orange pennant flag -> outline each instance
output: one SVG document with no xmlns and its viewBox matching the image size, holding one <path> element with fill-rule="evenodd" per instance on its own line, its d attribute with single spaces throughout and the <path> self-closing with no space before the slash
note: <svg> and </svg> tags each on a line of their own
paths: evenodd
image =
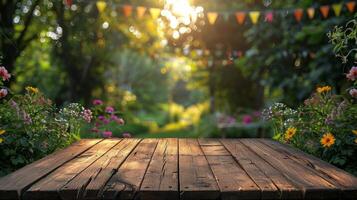
<svg viewBox="0 0 357 200">
<path fill-rule="evenodd" d="M 211 25 L 213 25 L 215 23 L 218 16 L 218 13 L 214 12 L 208 12 L 207 15 L 208 20 Z"/>
<path fill-rule="evenodd" d="M 251 11 L 249 14 L 250 17 L 253 24 L 256 24 L 258 21 L 260 14 L 260 12 L 258 11 Z"/>
<path fill-rule="evenodd" d="M 311 8 L 308 8 L 307 11 L 308 17 L 311 19 L 313 19 L 315 14 L 315 10 L 312 6 Z"/>
<path fill-rule="evenodd" d="M 303 9 L 297 9 L 294 11 L 294 15 L 297 22 L 300 22 L 303 16 Z"/>
<path fill-rule="evenodd" d="M 245 20 L 246 14 L 245 12 L 237 12 L 236 14 L 235 12 L 236 19 L 238 23 L 238 24 L 242 25 L 243 24 Z"/>
<path fill-rule="evenodd" d="M 352 1 L 351 2 L 347 2 L 346 5 L 347 8 L 349 12 L 353 13 L 355 8 L 356 2 Z"/>
<path fill-rule="evenodd" d="M 334 4 L 333 3 L 332 8 L 336 16 L 340 16 L 342 8 L 342 3 L 338 3 L 340 4 Z"/>
<path fill-rule="evenodd" d="M 128 5 L 124 5 L 123 8 L 123 12 L 124 16 L 128 17 L 131 16 L 132 10 L 132 6 Z"/>
<path fill-rule="evenodd" d="M 146 7 L 140 6 L 136 8 L 137 13 L 137 17 L 139 18 L 142 18 L 144 15 L 146 11 Z"/>
<path fill-rule="evenodd" d="M 159 16 L 161 12 L 162 11 L 158 8 L 150 8 L 150 10 L 149 11 L 153 19 L 157 19 Z"/>
<path fill-rule="evenodd" d="M 327 5 L 323 6 L 321 6 L 320 9 L 321 12 L 323 17 L 326 18 L 328 17 L 330 7 Z"/>
</svg>

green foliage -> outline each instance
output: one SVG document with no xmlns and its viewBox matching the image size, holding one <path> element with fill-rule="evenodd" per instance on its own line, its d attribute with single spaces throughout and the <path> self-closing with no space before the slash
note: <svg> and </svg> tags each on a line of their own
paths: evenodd
<svg viewBox="0 0 357 200">
<path fill-rule="evenodd" d="M 66 108 L 59 112 L 49 99 L 47 99 L 37 88 L 27 87 L 28 92 L 23 95 L 15 95 L 8 99 L 0 99 L 0 130 L 6 131 L 0 137 L 4 140 L 0 145 L 0 152 L 2 156 L 0 160 L 1 169 L 0 176 L 8 173 L 53 152 L 57 149 L 62 148 L 70 144 L 74 141 L 78 139 L 78 130 L 82 121 L 80 114 L 80 106 L 76 104 L 75 111 L 73 106 Z"/>
<path fill-rule="evenodd" d="M 339 167 L 347 170 L 357 175 L 356 158 L 357 153 L 356 149 L 357 139 L 356 127 L 357 113 L 357 107 L 353 100 L 337 95 L 333 95 L 329 90 L 322 92 L 313 94 L 309 99 L 305 100 L 305 104 L 295 109 L 290 108 L 283 104 L 279 103 L 275 104 L 265 111 L 265 117 L 273 122 L 275 133 L 274 138 L 280 141 L 294 145 L 294 146 L 325 160 Z M 333 135 L 331 137 L 329 133 Z"/>
</svg>

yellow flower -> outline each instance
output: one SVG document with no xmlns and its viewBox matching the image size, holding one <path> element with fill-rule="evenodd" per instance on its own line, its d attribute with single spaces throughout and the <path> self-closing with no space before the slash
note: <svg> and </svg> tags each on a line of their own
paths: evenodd
<svg viewBox="0 0 357 200">
<path fill-rule="evenodd" d="M 297 129 L 293 127 L 290 127 L 286 130 L 285 135 L 285 140 L 290 140 L 295 134 L 297 130 Z"/>
<path fill-rule="evenodd" d="M 28 86 L 25 88 L 27 91 L 27 92 L 37 94 L 39 91 L 39 89 L 34 87 Z"/>
<path fill-rule="evenodd" d="M 5 140 L 2 138 L 0 138 L 0 144 Z"/>
<path fill-rule="evenodd" d="M 320 142 L 322 145 L 322 146 L 326 148 L 326 147 L 328 148 L 334 144 L 335 142 L 335 138 L 333 134 L 331 133 L 325 133 L 321 139 Z"/>
<path fill-rule="evenodd" d="M 0 130 L 0 135 L 4 134 L 6 131 L 4 130 Z"/>
<path fill-rule="evenodd" d="M 356 135 L 357 135 L 357 130 L 352 130 L 352 133 Z"/>
<path fill-rule="evenodd" d="M 321 87 L 319 87 L 315 90 L 319 93 L 322 93 L 331 91 L 332 88 L 329 86 L 325 86 Z"/>
</svg>

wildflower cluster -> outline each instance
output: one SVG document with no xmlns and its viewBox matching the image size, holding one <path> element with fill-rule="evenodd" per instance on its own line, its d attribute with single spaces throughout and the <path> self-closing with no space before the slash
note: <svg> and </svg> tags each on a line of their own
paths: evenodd
<svg viewBox="0 0 357 200">
<path fill-rule="evenodd" d="M 268 108 L 263 111 L 263 117 L 267 120 L 271 121 L 274 129 L 274 139 L 291 144 L 305 151 L 315 155 L 323 159 L 352 172 L 356 174 L 357 170 L 354 166 L 354 160 L 353 156 L 356 152 L 357 138 L 356 124 L 357 116 L 357 108 L 354 101 L 341 95 L 336 95 L 331 93 L 332 89 L 329 85 L 323 87 L 319 87 L 313 95 L 309 99 L 305 100 L 304 104 L 295 109 L 292 109 L 281 103 L 277 103 Z"/>
<path fill-rule="evenodd" d="M 112 129 L 118 129 L 120 125 L 122 127 L 125 123 L 124 119 L 120 116 L 120 112 L 116 111 L 114 107 L 110 106 L 106 106 L 103 101 L 99 99 L 92 100 L 93 108 L 92 107 L 93 112 L 94 126 L 91 128 L 91 132 L 102 136 L 106 138 L 109 138 L 113 136 L 113 132 Z M 131 133 L 122 133 L 122 137 L 131 137 Z"/>
<path fill-rule="evenodd" d="M 25 94 L 10 94 L 9 89 L 4 86 L 3 81 L 8 81 L 11 76 L 4 67 L 0 67 L 0 153 L 3 157 L 0 160 L 0 176 L 8 173 L 23 166 L 47 155 L 59 148 L 62 148 L 70 144 L 79 138 L 79 131 L 83 121 L 91 122 L 91 111 L 83 108 L 80 104 L 70 104 L 66 107 L 58 111 L 50 99 L 47 99 L 38 88 L 31 86 L 25 88 Z"/>
</svg>

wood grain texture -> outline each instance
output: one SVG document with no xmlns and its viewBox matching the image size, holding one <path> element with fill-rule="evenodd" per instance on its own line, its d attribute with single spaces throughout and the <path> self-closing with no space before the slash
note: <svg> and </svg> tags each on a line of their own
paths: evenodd
<svg viewBox="0 0 357 200">
<path fill-rule="evenodd" d="M 59 190 L 81 172 L 102 156 L 113 147 L 121 141 L 117 139 L 111 139 L 109 140 L 105 140 L 98 144 L 94 146 L 85 152 L 74 159 L 66 163 L 62 166 L 54 171 L 50 174 L 36 183 L 27 190 L 24 195 L 25 199 L 60 199 Z"/>
<path fill-rule="evenodd" d="M 247 199 L 357 199 L 357 178 L 352 175 L 321 160 L 291 147 L 268 139 L 181 139 L 169 138 L 167 139 L 126 139 L 82 140 L 65 149 L 50 155 L 0 179 L 0 199 L 49 199 L 53 200 L 88 199 L 136 199 L 140 200 L 203 199 L 222 199 L 226 200 Z"/>
<path fill-rule="evenodd" d="M 213 174 L 203 153 L 197 140 L 195 139 L 179 139 L 179 176 L 180 198 L 183 199 L 217 199 L 219 196 L 219 188 Z"/>
<path fill-rule="evenodd" d="M 20 199 L 23 192 L 28 189 L 31 185 L 47 175 L 65 163 L 71 160 L 85 151 L 95 145 L 101 141 L 101 139 L 96 139 L 88 140 L 84 139 L 75 143 L 66 149 L 60 150 L 46 157 L 24 167 L 0 179 L 0 199 Z"/>
<path fill-rule="evenodd" d="M 338 184 L 342 191 L 342 199 L 357 199 L 357 178 L 350 174 L 340 169 L 317 158 L 311 155 L 305 153 L 299 150 L 275 141 L 266 139 L 258 140 L 275 150 L 285 154 L 290 158 L 300 163 L 300 164 L 317 171 L 321 176 L 330 181 Z"/>
<path fill-rule="evenodd" d="M 140 189 L 140 198 L 145 199 L 165 199 L 170 200 L 179 198 L 178 177 L 178 139 L 160 139 L 157 147 L 152 158 L 149 166 Z"/>
<path fill-rule="evenodd" d="M 126 139 L 117 144 L 104 155 L 100 159 L 96 160 L 93 164 L 79 174 L 73 179 L 61 188 L 60 189 L 60 195 L 62 199 L 70 200 L 71 199 L 92 199 L 101 198 L 98 195 L 104 185 L 117 170 L 119 167 L 140 141 L 140 139 Z"/>
<path fill-rule="evenodd" d="M 296 184 L 300 185 L 303 189 L 305 199 L 339 199 L 340 189 L 317 174 L 312 170 L 299 164 L 299 163 L 291 159 L 287 156 L 280 152 L 276 151 L 269 147 L 261 143 L 257 140 L 246 139 L 242 139 L 241 142 L 247 146 L 261 157 L 268 161 L 271 165 L 278 169 L 287 177 Z"/>
<path fill-rule="evenodd" d="M 106 184 L 101 195 L 102 199 L 133 199 L 137 198 L 138 192 L 141 185 L 142 181 L 152 157 L 157 145 L 158 140 L 154 139 L 143 139 L 139 144 L 123 163 L 118 170 L 110 179 Z"/>
</svg>

